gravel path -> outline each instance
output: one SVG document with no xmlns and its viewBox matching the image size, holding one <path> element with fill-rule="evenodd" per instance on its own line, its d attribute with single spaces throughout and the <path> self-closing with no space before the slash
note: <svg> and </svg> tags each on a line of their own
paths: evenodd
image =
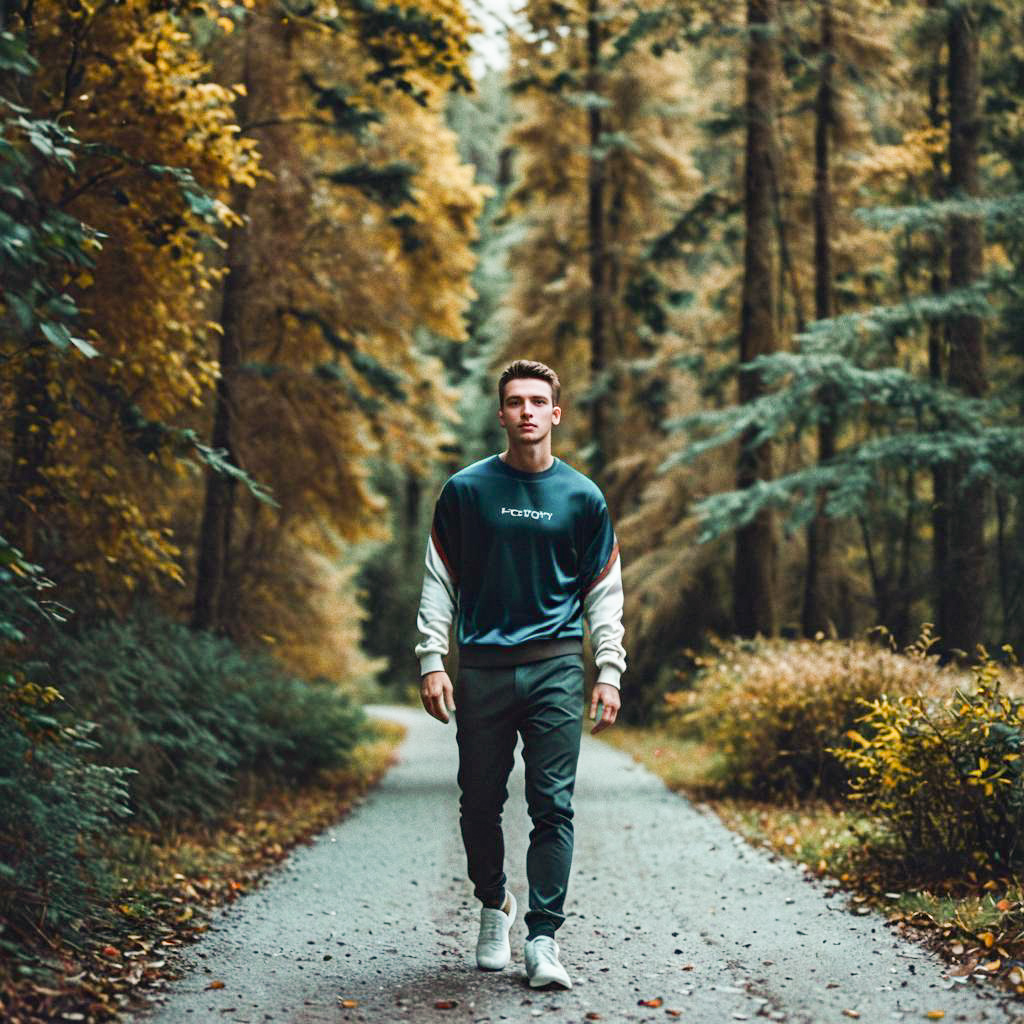
<svg viewBox="0 0 1024 1024">
<path fill-rule="evenodd" d="M 761 1019 L 792 1022 L 923 1020 L 941 1010 L 946 1021 L 1024 1022 L 1024 1017 L 989 988 L 947 980 L 940 962 L 894 935 L 879 917 L 850 915 L 841 896 L 830 897 L 791 865 L 755 851 L 615 749 L 585 737 L 576 800 L 576 850 L 567 922 L 558 935 L 564 961 L 576 985 L 570 993 L 529 990 L 522 970 L 522 919 L 513 928 L 513 963 L 498 975 L 478 972 L 472 959 L 478 911 L 466 879 L 457 822 L 454 728 L 441 726 L 417 710 L 389 708 L 378 712 L 409 726 L 400 761 L 360 809 L 309 846 L 298 850 L 264 887 L 224 913 L 204 940 L 188 953 L 194 968 L 146 1019 L 153 1024 L 211 1021 L 309 1024 L 324 1022 L 584 1022 L 685 1021 L 698 1024 Z M 528 825 L 523 804 L 521 767 L 516 767 L 506 817 L 509 884 L 526 905 L 524 862 Z"/>
</svg>

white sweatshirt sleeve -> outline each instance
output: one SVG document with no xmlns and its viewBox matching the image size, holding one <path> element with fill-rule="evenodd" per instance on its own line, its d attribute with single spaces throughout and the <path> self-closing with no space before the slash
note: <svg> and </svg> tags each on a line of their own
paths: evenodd
<svg viewBox="0 0 1024 1024">
<path fill-rule="evenodd" d="M 620 678 L 626 667 L 626 655 L 622 643 L 624 628 L 622 623 L 623 607 L 623 594 L 620 559 L 616 550 L 610 567 L 603 577 L 586 593 L 584 600 L 584 614 L 590 631 L 591 643 L 598 668 L 597 683 L 605 683 L 620 688 Z"/>
<path fill-rule="evenodd" d="M 434 538 L 430 537 L 427 543 L 424 578 L 417 618 L 417 627 L 422 639 L 415 647 L 415 654 L 419 658 L 421 675 L 436 671 L 444 671 L 443 657 L 449 651 L 449 634 L 456 608 L 456 592 L 451 576 L 435 545 Z"/>
</svg>

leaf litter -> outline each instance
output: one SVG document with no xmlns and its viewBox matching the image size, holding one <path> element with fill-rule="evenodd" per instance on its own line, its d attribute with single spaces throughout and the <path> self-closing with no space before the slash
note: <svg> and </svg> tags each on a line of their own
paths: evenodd
<svg viewBox="0 0 1024 1024">
<path fill-rule="evenodd" d="M 165 838 L 141 828 L 132 829 L 124 840 L 135 850 L 145 850 L 145 863 L 116 863 L 122 886 L 108 903 L 97 908 L 72 939 L 41 932 L 30 934 L 15 933 L 0 920 L 0 1017 L 18 1024 L 46 1024 L 59 1020 L 98 1024 L 125 1019 L 124 1015 L 158 996 L 170 980 L 181 976 L 178 951 L 207 933 L 215 909 L 231 903 L 256 886 L 295 846 L 312 840 L 324 828 L 342 819 L 390 766 L 403 732 L 398 726 L 380 729 L 379 738 L 358 747 L 353 769 L 299 790 L 282 788 L 239 806 L 225 824 Z M 224 981 L 215 980 L 206 985 L 209 990 L 224 989 Z"/>
</svg>

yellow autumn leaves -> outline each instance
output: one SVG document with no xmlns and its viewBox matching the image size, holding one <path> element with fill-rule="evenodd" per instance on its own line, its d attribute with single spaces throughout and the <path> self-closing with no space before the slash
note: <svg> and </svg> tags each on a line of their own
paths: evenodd
<svg viewBox="0 0 1024 1024">
<path fill-rule="evenodd" d="M 464 338 L 475 224 L 484 193 L 457 156 L 454 136 L 444 125 L 445 92 L 466 77 L 470 22 L 459 0 L 392 4 L 378 24 L 362 4 L 322 3 L 294 19 L 260 0 L 202 0 L 186 12 L 131 0 L 112 6 L 45 0 L 34 7 L 35 116 L 60 118 L 83 142 L 75 175 L 51 172 L 39 183 L 48 200 L 102 233 L 95 268 L 65 274 L 62 285 L 81 310 L 75 331 L 101 354 L 91 360 L 41 349 L 25 354 L 7 338 L 0 374 L 6 428 L 22 417 L 36 472 L 20 497 L 29 523 L 14 541 L 58 581 L 71 606 L 125 609 L 142 594 L 177 614 L 189 604 L 204 477 L 179 461 L 182 448 L 160 425 L 190 429 L 200 441 L 210 436 L 228 269 L 239 252 L 244 263 L 243 359 L 232 457 L 278 496 L 277 509 L 240 507 L 232 579 L 239 608 L 255 636 L 271 635 L 319 673 L 337 670 L 358 648 L 358 618 L 350 568 L 331 568 L 341 542 L 386 532 L 385 508 L 368 487 L 366 459 L 376 454 L 421 469 L 430 462 L 453 404 L 424 335 Z M 347 167 L 407 166 L 408 201 L 390 206 L 358 187 L 333 185 L 326 176 Z M 366 114 L 365 131 L 339 129 L 314 84 Z M 332 631 L 327 656 L 313 642 L 312 609 Z"/>
</svg>

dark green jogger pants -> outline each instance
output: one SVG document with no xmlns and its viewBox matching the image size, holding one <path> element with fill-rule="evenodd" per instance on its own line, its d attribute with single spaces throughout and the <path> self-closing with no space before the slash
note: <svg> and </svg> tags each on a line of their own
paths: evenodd
<svg viewBox="0 0 1024 1024">
<path fill-rule="evenodd" d="M 461 668 L 454 688 L 459 752 L 460 822 L 470 876 L 476 895 L 486 906 L 499 904 L 506 884 L 501 818 L 518 734 L 522 735 L 526 798 L 532 825 L 527 860 L 529 910 L 525 916 L 529 937 L 554 934 L 564 920 L 563 910 L 573 850 L 573 794 L 583 718 L 583 656 L 572 654 L 509 668 Z"/>
</svg>

